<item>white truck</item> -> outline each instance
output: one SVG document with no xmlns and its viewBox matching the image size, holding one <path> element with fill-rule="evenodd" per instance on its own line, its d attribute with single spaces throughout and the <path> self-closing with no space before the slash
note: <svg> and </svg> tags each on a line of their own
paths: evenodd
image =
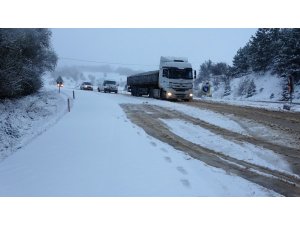
<svg viewBox="0 0 300 225">
<path fill-rule="evenodd" d="M 160 60 L 159 70 L 146 72 L 133 75 L 127 77 L 127 90 L 134 96 L 149 95 L 149 97 L 163 99 L 179 99 L 189 101 L 193 99 L 193 79 L 196 75 L 196 71 L 194 71 L 194 77 L 192 67 L 187 58 L 179 57 L 161 57 Z"/>
<path fill-rule="evenodd" d="M 99 93 L 100 92 L 102 91 L 106 93 L 107 92 L 113 92 L 118 93 L 118 85 L 116 81 L 112 80 L 104 80 L 103 82 L 99 84 L 97 89 Z"/>
</svg>

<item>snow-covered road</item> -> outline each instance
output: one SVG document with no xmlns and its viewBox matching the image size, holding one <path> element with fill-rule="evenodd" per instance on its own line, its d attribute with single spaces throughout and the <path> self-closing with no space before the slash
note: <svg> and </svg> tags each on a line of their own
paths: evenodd
<svg viewBox="0 0 300 225">
<path fill-rule="evenodd" d="M 71 111 L 45 132 L 17 152 L 0 163 L 0 196 L 273 196 L 277 194 L 258 185 L 236 176 L 229 174 L 222 170 L 209 166 L 198 160 L 194 159 L 166 144 L 146 134 L 143 129 L 139 128 L 128 119 L 119 104 L 124 103 L 142 104 L 146 102 L 150 104 L 163 104 L 153 99 L 137 98 L 121 95 L 82 91 L 76 91 L 76 97 Z M 71 96 L 71 90 L 66 89 L 62 91 Z"/>
</svg>

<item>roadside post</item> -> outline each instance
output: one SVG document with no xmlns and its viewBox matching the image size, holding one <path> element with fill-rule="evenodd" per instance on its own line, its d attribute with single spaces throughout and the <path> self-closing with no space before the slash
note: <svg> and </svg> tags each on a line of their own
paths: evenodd
<svg viewBox="0 0 300 225">
<path fill-rule="evenodd" d="M 75 91 L 73 89 L 73 99 L 75 99 Z"/>
<path fill-rule="evenodd" d="M 70 112 L 70 99 L 69 98 L 67 99 L 68 105 L 68 112 Z"/>
</svg>

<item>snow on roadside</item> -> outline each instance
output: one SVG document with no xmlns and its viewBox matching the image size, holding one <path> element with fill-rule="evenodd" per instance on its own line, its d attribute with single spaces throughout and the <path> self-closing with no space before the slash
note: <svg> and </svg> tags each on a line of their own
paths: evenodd
<svg viewBox="0 0 300 225">
<path fill-rule="evenodd" d="M 67 109 L 66 104 L 66 96 L 62 94 L 58 94 L 57 90 L 42 89 L 42 90 L 35 94 L 17 99 L 9 100 L 0 100 L 0 107 L 0 162 L 8 156 L 22 148 L 37 136 L 46 130 L 64 115 Z"/>
<path fill-rule="evenodd" d="M 289 104 L 291 103 L 285 102 L 276 102 L 253 100 L 230 100 L 218 99 L 205 97 L 203 98 L 194 98 L 196 99 L 205 100 L 209 102 L 218 102 L 230 105 L 243 106 L 245 106 L 257 108 L 262 108 L 268 110 L 275 111 L 279 111 L 288 112 L 282 108 L 284 105 L 288 105 L 291 106 L 290 112 L 300 112 L 300 101 L 293 101 L 292 105 Z M 295 102 L 296 104 L 293 103 Z"/>
<path fill-rule="evenodd" d="M 225 139 L 220 136 L 213 133 L 199 126 L 190 123 L 185 121 L 174 119 L 161 119 L 170 129 L 173 132 L 177 135 L 189 141 L 207 148 L 213 151 L 219 152 L 237 159 L 265 167 L 275 170 L 281 171 L 286 173 L 293 174 L 289 164 L 276 154 L 269 150 L 261 147 L 258 147 L 248 143 L 241 143 L 239 144 Z"/>
<path fill-rule="evenodd" d="M 231 91 L 229 95 L 225 96 L 224 95 L 225 86 L 224 82 L 220 82 L 219 84 L 213 87 L 212 97 L 203 97 L 199 99 L 205 99 L 209 101 L 213 101 L 220 102 L 232 105 L 238 105 L 254 107 L 258 108 L 262 108 L 274 111 L 287 111 L 282 108 L 286 104 L 290 104 L 287 102 L 282 102 L 278 101 L 282 98 L 282 86 L 283 78 L 271 74 L 269 71 L 264 74 L 260 74 L 252 73 L 248 75 L 240 77 L 234 78 L 230 81 Z M 246 79 L 253 80 L 256 87 L 256 91 L 254 95 L 250 97 L 242 96 L 239 93 L 238 94 L 241 82 Z M 293 96 L 293 102 L 298 104 L 292 104 L 290 111 L 293 112 L 300 112 L 300 85 L 295 85 L 295 90 Z"/>
</svg>

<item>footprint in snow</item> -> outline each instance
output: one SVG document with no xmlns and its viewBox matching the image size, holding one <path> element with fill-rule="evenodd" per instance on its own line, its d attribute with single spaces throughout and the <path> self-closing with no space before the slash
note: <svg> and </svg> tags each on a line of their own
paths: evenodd
<svg viewBox="0 0 300 225">
<path fill-rule="evenodd" d="M 155 147 L 158 145 L 156 143 L 152 141 L 153 142 L 150 142 L 151 145 Z"/>
<path fill-rule="evenodd" d="M 160 150 L 164 152 L 169 152 L 164 148 L 160 148 Z"/>
<path fill-rule="evenodd" d="M 190 187 L 190 182 L 186 179 L 182 179 L 180 180 L 182 184 L 182 185 L 188 188 Z"/>
<path fill-rule="evenodd" d="M 168 161 L 166 162 L 171 163 L 172 161 L 173 160 L 169 157 L 164 157 L 165 161 Z"/>
<path fill-rule="evenodd" d="M 187 172 L 183 167 L 179 166 L 178 165 L 177 169 L 179 172 L 185 175 L 189 174 Z"/>
</svg>

